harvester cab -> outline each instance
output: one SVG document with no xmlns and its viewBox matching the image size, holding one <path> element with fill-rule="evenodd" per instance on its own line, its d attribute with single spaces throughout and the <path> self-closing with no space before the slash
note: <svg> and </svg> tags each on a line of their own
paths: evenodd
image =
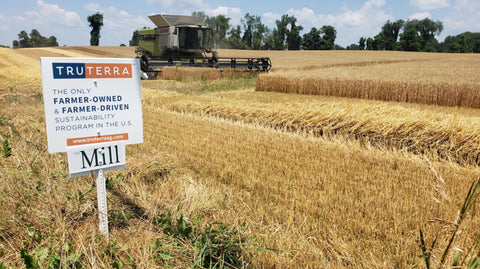
<svg viewBox="0 0 480 269">
<path fill-rule="evenodd" d="M 211 28 L 204 24 L 205 19 L 193 16 L 161 15 L 153 15 L 149 17 L 156 26 L 156 28 L 139 29 L 139 43 L 136 52 L 138 58 L 140 58 L 141 66 L 142 71 L 151 76 L 161 71 L 161 67 L 168 66 L 201 67 L 222 68 L 228 67 L 239 71 L 262 72 L 268 72 L 271 67 L 271 63 L 270 59 L 266 57 L 260 58 L 220 58 L 213 49 L 213 33 Z"/>
</svg>

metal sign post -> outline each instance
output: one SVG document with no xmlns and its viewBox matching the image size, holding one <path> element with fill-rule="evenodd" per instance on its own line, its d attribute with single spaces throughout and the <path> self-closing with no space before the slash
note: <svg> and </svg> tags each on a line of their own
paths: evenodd
<svg viewBox="0 0 480 269">
<path fill-rule="evenodd" d="M 99 226 L 100 231 L 104 234 L 108 242 L 109 239 L 108 218 L 107 202 L 106 195 L 106 189 L 105 178 L 103 169 L 99 169 L 97 173 L 96 183 L 97 189 L 98 208 Z"/>
</svg>

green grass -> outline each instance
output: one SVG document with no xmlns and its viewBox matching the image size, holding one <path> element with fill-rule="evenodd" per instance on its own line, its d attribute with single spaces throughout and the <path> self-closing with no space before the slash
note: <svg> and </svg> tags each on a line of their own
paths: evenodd
<svg viewBox="0 0 480 269">
<path fill-rule="evenodd" d="M 233 78 L 217 80 L 208 80 L 204 81 L 200 80 L 190 81 L 161 80 L 150 80 L 142 81 L 142 87 L 145 87 L 153 89 L 173 91 L 183 94 L 192 95 L 199 94 L 207 92 L 230 91 L 238 90 L 248 88 L 254 88 L 256 83 L 257 78 L 253 76 L 246 76 L 248 77 L 237 78 Z"/>
</svg>

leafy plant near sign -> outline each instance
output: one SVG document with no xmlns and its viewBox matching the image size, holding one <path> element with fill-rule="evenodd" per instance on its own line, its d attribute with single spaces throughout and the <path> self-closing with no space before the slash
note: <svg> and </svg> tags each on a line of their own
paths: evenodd
<svg viewBox="0 0 480 269">
<path fill-rule="evenodd" d="M 50 269 L 59 268 L 84 268 L 80 262 L 83 255 L 82 253 L 77 253 L 74 248 L 70 247 L 70 242 L 67 241 L 60 250 L 54 250 L 47 247 L 37 247 L 32 255 L 25 249 L 20 249 L 20 257 L 23 259 L 26 269 L 37 269 L 46 268 Z"/>
<path fill-rule="evenodd" d="M 246 226 L 244 223 L 239 230 L 233 229 L 222 223 L 208 224 L 203 230 L 199 226 L 203 216 L 197 216 L 193 222 L 188 222 L 181 213 L 179 217 L 177 217 L 170 211 L 161 214 L 156 218 L 156 222 L 168 235 L 194 247 L 194 261 L 193 266 L 204 268 L 239 268 L 247 265 L 250 254 L 246 251 L 247 239 L 242 235 Z M 157 240 L 153 249 L 156 260 L 162 262 L 166 265 L 170 264 L 167 260 L 174 257 L 170 252 L 161 250 L 161 241 Z"/>
</svg>

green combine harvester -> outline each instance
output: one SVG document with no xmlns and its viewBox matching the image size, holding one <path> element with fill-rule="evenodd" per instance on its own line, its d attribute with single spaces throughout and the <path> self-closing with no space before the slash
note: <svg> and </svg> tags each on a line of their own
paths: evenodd
<svg viewBox="0 0 480 269">
<path fill-rule="evenodd" d="M 213 31 L 207 26 L 203 24 L 205 19 L 193 16 L 161 15 L 153 15 L 149 17 L 157 28 L 139 29 L 139 44 L 136 50 L 137 57 L 140 58 L 141 70 L 149 77 L 155 77 L 162 67 L 167 66 L 196 67 L 225 68 L 229 68 L 235 71 L 262 72 L 268 72 L 271 68 L 271 61 L 268 57 L 256 58 L 226 58 L 218 57 L 217 52 L 213 50 Z"/>
</svg>

